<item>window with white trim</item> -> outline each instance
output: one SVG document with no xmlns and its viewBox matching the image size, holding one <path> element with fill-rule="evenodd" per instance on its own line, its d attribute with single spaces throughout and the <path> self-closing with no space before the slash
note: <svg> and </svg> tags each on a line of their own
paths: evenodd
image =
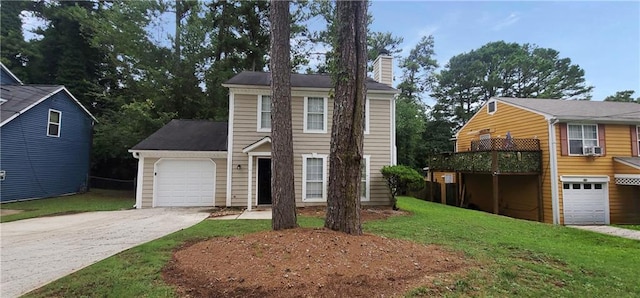
<svg viewBox="0 0 640 298">
<path fill-rule="evenodd" d="M 257 130 L 261 132 L 270 131 L 271 127 L 271 96 L 265 95 L 259 95 L 258 102 L 258 117 Z"/>
<path fill-rule="evenodd" d="M 597 124 L 568 124 L 567 127 L 569 155 L 584 155 L 584 147 L 593 146 L 598 146 L 598 141 Z"/>
<path fill-rule="evenodd" d="M 303 155 L 303 201 L 326 201 L 326 155 L 310 154 L 312 155 Z"/>
<path fill-rule="evenodd" d="M 495 101 L 489 101 L 487 105 L 487 113 L 492 114 L 496 112 L 497 108 L 497 102 Z"/>
<path fill-rule="evenodd" d="M 369 201 L 370 187 L 370 156 L 364 156 L 361 163 L 361 201 Z"/>
<path fill-rule="evenodd" d="M 304 103 L 304 133 L 326 133 L 327 129 L 327 97 L 306 97 Z"/>
<path fill-rule="evenodd" d="M 50 109 L 49 112 L 48 119 L 47 132 L 47 136 L 55 137 L 59 137 L 60 136 L 61 116 L 61 112 L 56 110 Z"/>
</svg>

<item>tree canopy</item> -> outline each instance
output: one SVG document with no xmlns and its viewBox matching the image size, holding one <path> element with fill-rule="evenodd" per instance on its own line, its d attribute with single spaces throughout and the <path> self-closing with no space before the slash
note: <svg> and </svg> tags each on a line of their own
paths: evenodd
<svg viewBox="0 0 640 298">
<path fill-rule="evenodd" d="M 435 108 L 452 121 L 457 129 L 466 123 L 479 107 L 491 97 L 549 98 L 556 99 L 568 99 L 589 100 L 593 87 L 586 85 L 583 69 L 572 63 L 570 58 L 561 58 L 559 52 L 553 49 L 540 47 L 530 44 L 509 43 L 502 41 L 489 43 L 475 50 L 452 57 L 441 72 L 436 77 L 436 84 L 432 94 L 437 101 Z"/>
</svg>

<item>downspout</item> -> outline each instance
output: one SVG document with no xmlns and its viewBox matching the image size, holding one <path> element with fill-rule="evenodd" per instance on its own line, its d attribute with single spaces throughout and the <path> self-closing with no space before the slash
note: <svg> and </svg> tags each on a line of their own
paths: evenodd
<svg viewBox="0 0 640 298">
<path fill-rule="evenodd" d="M 551 190 L 552 210 L 553 220 L 553 224 L 560 224 L 559 203 L 559 187 L 558 182 L 557 159 L 557 143 L 556 138 L 555 125 L 560 121 L 556 118 L 548 118 L 549 127 L 548 125 L 549 143 L 549 156 L 550 168 Z"/>
<path fill-rule="evenodd" d="M 138 168 L 136 182 L 136 202 L 134 206 L 132 207 L 139 209 L 143 208 L 142 207 L 142 193 L 144 165 L 144 158 L 140 156 L 140 152 L 131 152 L 134 158 L 138 159 Z"/>
</svg>

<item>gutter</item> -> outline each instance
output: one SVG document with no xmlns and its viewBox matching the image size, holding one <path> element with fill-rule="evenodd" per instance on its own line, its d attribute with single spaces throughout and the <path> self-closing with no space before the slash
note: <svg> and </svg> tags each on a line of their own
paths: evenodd
<svg viewBox="0 0 640 298">
<path fill-rule="evenodd" d="M 549 145 L 550 178 L 551 180 L 551 194 L 552 206 L 553 224 L 555 225 L 560 224 L 559 201 L 559 187 L 558 182 L 557 159 L 557 146 L 555 126 L 559 121 L 557 118 L 548 118 L 549 127 L 548 125 Z"/>
</svg>

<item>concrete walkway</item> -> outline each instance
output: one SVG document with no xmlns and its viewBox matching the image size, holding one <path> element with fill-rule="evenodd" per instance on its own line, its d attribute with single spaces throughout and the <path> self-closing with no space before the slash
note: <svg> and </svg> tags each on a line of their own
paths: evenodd
<svg viewBox="0 0 640 298">
<path fill-rule="evenodd" d="M 605 234 L 636 240 L 640 240 L 640 231 L 636 230 L 627 229 L 611 226 L 604 225 L 600 226 L 581 226 L 573 225 L 568 227 L 579 229 L 586 230 L 603 234 Z"/>
<path fill-rule="evenodd" d="M 148 209 L 100 212 L 92 212 L 61 216 L 29 219 L 0 224 L 0 267 L 1 271 L 0 286 L 0 297 L 4 298 L 17 297 L 115 254 L 130 248 L 191 226 L 207 218 L 210 213 L 202 208 L 154 208 Z"/>
<path fill-rule="evenodd" d="M 219 217 L 211 218 L 214 220 L 225 220 L 248 219 L 271 219 L 272 217 L 272 212 L 271 208 L 266 210 L 254 210 L 250 211 L 244 210 L 241 214 L 221 216 Z"/>
</svg>

